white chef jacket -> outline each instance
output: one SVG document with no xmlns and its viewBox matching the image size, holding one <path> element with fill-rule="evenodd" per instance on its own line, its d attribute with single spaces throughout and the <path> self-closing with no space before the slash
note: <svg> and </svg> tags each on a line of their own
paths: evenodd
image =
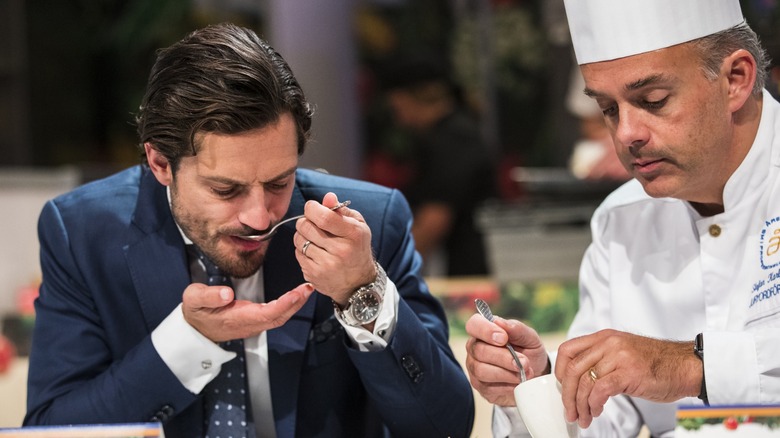
<svg viewBox="0 0 780 438">
<path fill-rule="evenodd" d="M 594 214 L 591 225 L 593 239 L 584 256 L 580 271 L 580 307 L 568 333 L 569 339 L 608 328 L 661 339 L 692 341 L 698 332 L 704 333 L 704 366 L 708 397 L 711 404 L 756 404 L 780 402 L 780 177 L 780 105 L 764 90 L 762 113 L 758 133 L 749 153 L 725 185 L 723 197 L 725 212 L 714 216 L 702 218 L 687 202 L 669 198 L 650 198 L 636 180 L 630 181 L 608 196 Z M 584 437 L 635 437 L 644 422 L 654 437 L 673 436 L 676 407 L 682 404 L 702 404 L 697 398 L 687 398 L 671 404 L 656 403 L 625 396 L 610 398 L 602 415 L 580 434 Z"/>
</svg>

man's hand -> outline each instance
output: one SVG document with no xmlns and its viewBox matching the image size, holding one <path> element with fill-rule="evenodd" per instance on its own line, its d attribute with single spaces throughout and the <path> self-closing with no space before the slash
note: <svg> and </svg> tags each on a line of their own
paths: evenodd
<svg viewBox="0 0 780 438">
<path fill-rule="evenodd" d="M 523 365 L 528 379 L 547 373 L 548 358 L 547 353 L 536 331 L 521 322 L 513 320 L 506 320 L 495 316 L 495 324 L 476 313 L 466 323 L 466 330 L 470 337 L 466 345 L 467 354 L 466 366 L 472 386 L 489 402 L 502 406 L 515 406 L 513 389 L 520 383 L 519 370 L 506 346 L 509 341 L 518 354 Z"/>
<path fill-rule="evenodd" d="M 296 232 L 293 241 L 296 247 L 296 257 L 301 267 L 305 280 L 313 284 L 318 291 L 344 306 L 354 290 L 375 280 L 377 275 L 371 245 L 371 231 L 360 213 L 347 207 L 343 207 L 333 211 L 329 209 L 339 203 L 335 194 L 329 193 L 324 196 L 322 204 L 314 201 L 307 201 L 304 210 L 305 218 L 299 219 L 296 225 Z"/>
<path fill-rule="evenodd" d="M 243 300 L 233 300 L 234 294 L 233 290 L 226 286 L 212 286 L 196 283 L 187 287 L 184 292 L 182 309 L 185 320 L 202 334 L 214 342 L 245 338 L 255 336 L 264 331 L 279 327 L 288 321 L 305 303 L 315 288 L 310 284 L 304 283 L 275 300 L 265 303 L 255 303 Z"/>
<path fill-rule="evenodd" d="M 701 386 L 702 362 L 693 354 L 693 342 L 675 342 L 654 339 L 612 330 L 603 330 L 596 333 L 566 341 L 559 348 L 555 368 L 556 377 L 562 384 L 562 394 L 567 421 L 578 421 L 580 428 L 588 427 L 594 418 L 600 415 L 609 397 L 619 394 L 624 394 L 658 402 L 672 402 L 684 397 L 698 395 Z"/>
</svg>

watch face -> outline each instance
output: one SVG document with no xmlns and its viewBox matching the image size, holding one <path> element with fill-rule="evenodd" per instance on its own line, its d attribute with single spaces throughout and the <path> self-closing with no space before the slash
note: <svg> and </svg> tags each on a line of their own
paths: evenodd
<svg viewBox="0 0 780 438">
<path fill-rule="evenodd" d="M 379 310 L 380 306 L 380 302 L 376 294 L 372 293 L 364 293 L 356 297 L 351 307 L 353 316 L 359 321 L 362 322 L 370 321 L 375 317 Z"/>
</svg>

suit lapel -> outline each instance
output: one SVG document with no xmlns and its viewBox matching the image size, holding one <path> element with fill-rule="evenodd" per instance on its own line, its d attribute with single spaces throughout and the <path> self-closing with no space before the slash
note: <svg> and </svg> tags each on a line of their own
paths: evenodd
<svg viewBox="0 0 780 438">
<path fill-rule="evenodd" d="M 159 184 L 150 171 L 144 167 L 140 186 L 138 200 L 129 239 L 125 249 L 125 255 L 133 283 L 149 330 L 153 330 L 181 301 L 183 291 L 190 283 L 190 275 L 183 241 L 172 217 L 168 204 L 165 187 Z M 159 268 L 166 265 L 166 269 Z"/>
<path fill-rule="evenodd" d="M 144 165 L 142 172 L 137 203 L 129 233 L 128 244 L 124 247 L 126 260 L 147 328 L 151 332 L 181 303 L 183 290 L 191 283 L 191 278 L 184 243 L 170 211 L 165 187 L 159 184 L 150 171 Z M 199 399 L 171 421 L 171 427 L 182 432 L 181 436 L 198 436 L 202 434 L 203 413 L 202 398 Z"/>
</svg>

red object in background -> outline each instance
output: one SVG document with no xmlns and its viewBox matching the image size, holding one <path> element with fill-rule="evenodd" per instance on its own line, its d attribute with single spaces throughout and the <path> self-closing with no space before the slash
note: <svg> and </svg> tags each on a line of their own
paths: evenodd
<svg viewBox="0 0 780 438">
<path fill-rule="evenodd" d="M 395 160 L 387 154 L 380 151 L 377 151 L 366 157 L 363 169 L 363 179 L 391 188 L 402 189 L 408 185 L 413 175 L 413 170 L 408 164 Z"/>
<path fill-rule="evenodd" d="M 22 316 L 34 316 L 35 311 L 34 308 L 34 302 L 39 293 L 39 285 L 28 285 L 17 290 L 17 312 Z"/>
<path fill-rule="evenodd" d="M 14 345 L 4 336 L 0 335 L 0 374 L 2 374 L 8 370 L 12 362 L 16 355 L 16 351 Z"/>
<path fill-rule="evenodd" d="M 497 168 L 497 182 L 499 195 L 502 200 L 511 202 L 521 200 L 527 197 L 527 193 L 524 187 L 521 187 L 520 184 L 512 179 L 511 175 L 514 168 L 522 166 L 522 160 L 519 154 L 515 153 L 505 153 L 499 162 Z"/>
<path fill-rule="evenodd" d="M 734 430 L 738 428 L 738 423 L 737 419 L 733 416 L 730 416 L 724 420 L 724 427 L 729 430 Z"/>
</svg>

